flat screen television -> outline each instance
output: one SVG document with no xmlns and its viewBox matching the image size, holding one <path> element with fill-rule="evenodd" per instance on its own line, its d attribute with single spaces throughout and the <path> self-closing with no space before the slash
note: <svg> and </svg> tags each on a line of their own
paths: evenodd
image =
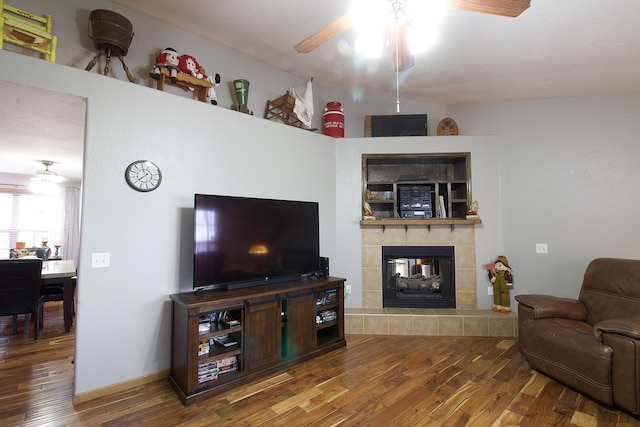
<svg viewBox="0 0 640 427">
<path fill-rule="evenodd" d="M 303 275 L 317 273 L 319 269 L 319 211 L 317 202 L 267 199 L 219 195 L 194 194 L 194 289 L 226 288 L 230 289 L 268 284 L 298 279 Z"/>
</svg>

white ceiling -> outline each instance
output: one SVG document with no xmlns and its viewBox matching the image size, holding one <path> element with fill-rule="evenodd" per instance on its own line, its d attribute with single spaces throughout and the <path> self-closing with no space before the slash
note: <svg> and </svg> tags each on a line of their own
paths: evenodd
<svg viewBox="0 0 640 427">
<path fill-rule="evenodd" d="M 517 18 L 511 18 L 461 11 L 450 11 L 442 28 L 438 44 L 429 51 L 416 58 L 416 66 L 401 75 L 401 97 L 441 104 L 453 104 L 539 98 L 630 94 L 640 93 L 640 0 L 532 0 L 530 8 Z M 295 53 L 294 45 L 348 11 L 349 0 L 180 0 L 114 0 L 121 4 L 239 51 L 302 77 L 314 77 L 314 83 L 322 86 L 395 97 L 395 77 L 389 48 L 382 60 L 364 64 L 352 57 L 353 31 L 348 31 L 308 54 Z"/>
<path fill-rule="evenodd" d="M 55 162 L 49 169 L 65 179 L 60 185 L 77 185 L 81 181 L 85 125 L 86 99 L 73 95 L 60 93 L 0 80 L 0 147 L 2 151 L 0 158 L 0 184 L 8 184 L 27 185 L 36 171 L 44 169 L 43 159 Z"/>
</svg>

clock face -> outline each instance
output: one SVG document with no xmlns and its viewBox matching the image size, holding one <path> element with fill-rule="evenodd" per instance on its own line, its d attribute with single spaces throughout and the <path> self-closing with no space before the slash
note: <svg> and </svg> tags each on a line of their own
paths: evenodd
<svg viewBox="0 0 640 427">
<path fill-rule="evenodd" d="M 130 186 L 135 190 L 142 192 L 148 192 L 157 188 L 161 184 L 162 176 L 160 169 L 152 162 L 144 160 L 139 160 L 130 164 L 125 171 L 125 179 Z"/>
</svg>

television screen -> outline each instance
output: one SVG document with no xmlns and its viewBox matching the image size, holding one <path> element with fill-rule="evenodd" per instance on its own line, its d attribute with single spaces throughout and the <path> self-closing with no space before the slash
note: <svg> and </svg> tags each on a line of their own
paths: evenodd
<svg viewBox="0 0 640 427">
<path fill-rule="evenodd" d="M 211 288 L 216 287 L 237 288 L 296 279 L 305 274 L 319 272 L 319 216 L 318 203 L 313 202 L 265 199 L 230 196 L 196 194 L 194 205 L 194 288 Z"/>
</svg>

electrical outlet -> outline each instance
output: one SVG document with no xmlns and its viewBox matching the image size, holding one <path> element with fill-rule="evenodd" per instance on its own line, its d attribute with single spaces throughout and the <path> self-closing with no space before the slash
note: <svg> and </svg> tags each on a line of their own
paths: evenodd
<svg viewBox="0 0 640 427">
<path fill-rule="evenodd" d="M 352 290 L 351 285 L 345 285 L 345 294 L 348 295 L 352 293 Z"/>
<path fill-rule="evenodd" d="M 109 267 L 110 265 L 110 253 L 92 253 L 92 268 L 102 268 Z"/>
<path fill-rule="evenodd" d="M 536 243 L 536 253 L 543 254 L 547 254 L 548 252 L 548 244 L 544 243 Z"/>
</svg>

